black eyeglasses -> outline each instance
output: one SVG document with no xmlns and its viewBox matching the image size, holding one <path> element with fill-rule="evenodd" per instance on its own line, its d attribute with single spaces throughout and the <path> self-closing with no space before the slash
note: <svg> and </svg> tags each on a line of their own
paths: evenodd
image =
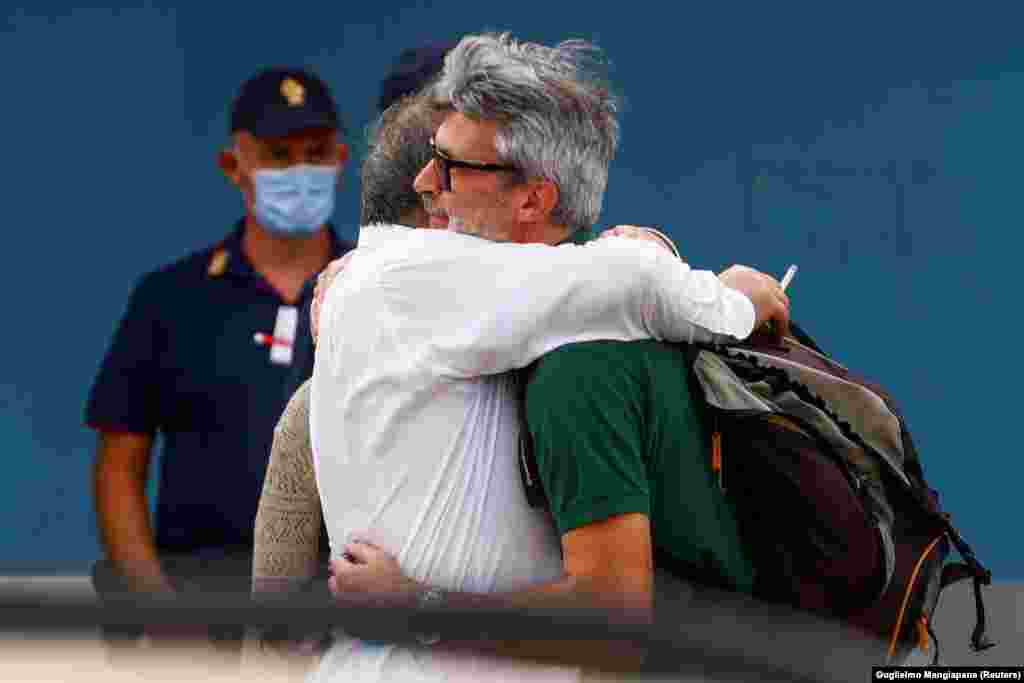
<svg viewBox="0 0 1024 683">
<path fill-rule="evenodd" d="M 485 172 L 517 171 L 518 169 L 514 166 L 463 161 L 452 159 L 438 149 L 432 137 L 430 143 L 431 150 L 438 173 L 442 191 L 451 192 L 451 168 L 465 168 Z"/>
</svg>

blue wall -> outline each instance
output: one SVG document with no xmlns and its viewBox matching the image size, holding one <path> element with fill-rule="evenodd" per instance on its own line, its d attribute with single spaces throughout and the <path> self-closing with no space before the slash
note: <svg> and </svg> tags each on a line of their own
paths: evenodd
<svg viewBox="0 0 1024 683">
<path fill-rule="evenodd" d="M 802 268 L 791 290 L 795 313 L 838 358 L 885 382 L 901 398 L 934 487 L 998 578 L 1024 578 L 1024 553 L 1016 542 L 1016 485 L 1023 474 L 1010 412 L 1020 374 L 1012 342 L 1019 305 L 1016 285 L 1024 97 L 1024 54 L 1015 48 L 1017 17 L 980 9 L 870 8 L 787 11 L 720 2 L 715 11 L 641 4 L 518 2 L 502 11 L 467 2 L 312 3 L 295 0 L 286 4 L 172 7 L 152 3 L 106 10 L 37 2 L 32 10 L 7 10 L 1 33 L 5 262 L 2 286 L 10 295 L 3 334 L 0 427 L 8 473 L 0 482 L 0 570 L 85 567 L 98 552 L 88 491 L 93 435 L 80 424 L 85 396 L 134 280 L 140 273 L 220 238 L 240 212 L 240 201 L 214 167 L 215 153 L 226 140 L 228 102 L 241 81 L 263 64 L 304 62 L 331 82 L 357 141 L 372 113 L 380 80 L 401 48 L 483 29 L 502 29 L 542 43 L 576 36 L 594 40 L 607 50 L 626 100 L 621 151 L 613 166 L 602 222 L 662 225 L 677 239 L 692 264 L 715 269 L 740 261 L 780 275 L 791 262 Z M 353 238 L 359 189 L 351 166 L 335 220 Z"/>
</svg>

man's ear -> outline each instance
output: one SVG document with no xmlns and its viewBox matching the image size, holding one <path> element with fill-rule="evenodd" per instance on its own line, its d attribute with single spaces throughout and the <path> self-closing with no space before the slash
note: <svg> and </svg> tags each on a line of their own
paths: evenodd
<svg viewBox="0 0 1024 683">
<path fill-rule="evenodd" d="M 552 181 L 545 179 L 528 181 L 526 200 L 519 210 L 520 214 L 520 220 L 525 223 L 534 223 L 546 221 L 558 204 L 560 195 L 557 185 Z"/>
<path fill-rule="evenodd" d="M 230 182 L 236 186 L 240 186 L 240 163 L 236 154 L 233 150 L 227 149 L 223 149 L 218 153 L 217 162 L 218 166 Z"/>
</svg>

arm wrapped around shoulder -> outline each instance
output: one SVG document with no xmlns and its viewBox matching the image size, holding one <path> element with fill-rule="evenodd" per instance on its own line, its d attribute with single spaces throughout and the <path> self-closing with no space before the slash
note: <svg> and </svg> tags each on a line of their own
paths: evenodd
<svg viewBox="0 0 1024 683">
<path fill-rule="evenodd" d="M 430 329 L 428 344 L 431 358 L 445 374 L 461 377 L 488 375 L 526 366 L 544 354 L 570 343 L 601 340 L 630 341 L 648 339 L 687 342 L 746 337 L 752 331 L 755 314 L 750 300 L 725 285 L 711 271 L 695 271 L 655 242 L 612 236 L 583 245 L 496 244 L 478 240 L 462 246 L 464 253 L 455 253 L 424 268 L 393 270 L 375 284 L 389 291 L 402 311 L 407 340 Z M 414 329 L 408 318 L 427 314 L 421 302 L 431 300 L 430 319 Z"/>
</svg>

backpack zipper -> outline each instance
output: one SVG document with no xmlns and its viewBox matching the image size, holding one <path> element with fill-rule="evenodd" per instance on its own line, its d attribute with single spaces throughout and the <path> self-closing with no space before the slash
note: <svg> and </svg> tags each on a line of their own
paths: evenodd
<svg viewBox="0 0 1024 683">
<path fill-rule="evenodd" d="M 724 492 L 725 490 L 723 479 L 723 469 L 721 439 L 721 432 L 716 429 L 712 434 L 711 443 L 711 466 L 713 474 L 715 477 L 720 491 Z"/>
</svg>

